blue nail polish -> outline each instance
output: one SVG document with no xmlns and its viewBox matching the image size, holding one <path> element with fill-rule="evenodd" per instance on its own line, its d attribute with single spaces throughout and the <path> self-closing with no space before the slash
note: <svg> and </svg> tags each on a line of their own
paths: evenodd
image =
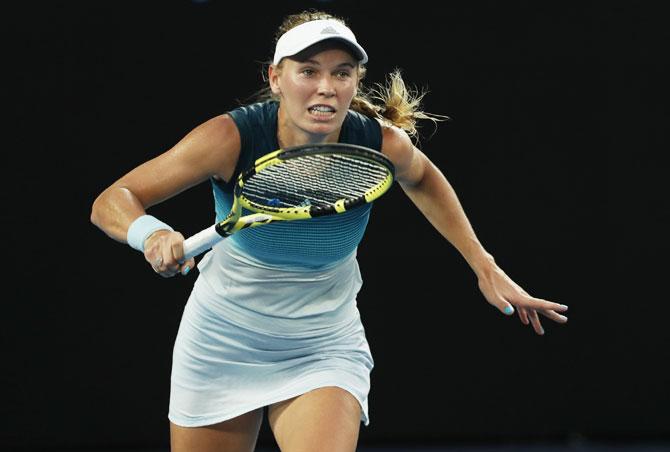
<svg viewBox="0 0 670 452">
<path fill-rule="evenodd" d="M 182 274 L 185 276 L 186 275 L 187 275 L 190 270 L 190 266 L 186 266 L 188 267 L 185 267 Z"/>
<path fill-rule="evenodd" d="M 508 306 L 504 309 L 504 313 L 508 315 L 512 314 L 514 311 L 513 307 L 512 306 Z"/>
</svg>

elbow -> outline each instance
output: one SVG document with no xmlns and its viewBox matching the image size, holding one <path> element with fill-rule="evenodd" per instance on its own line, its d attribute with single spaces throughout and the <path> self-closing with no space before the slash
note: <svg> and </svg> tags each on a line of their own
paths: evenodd
<svg viewBox="0 0 670 452">
<path fill-rule="evenodd" d="M 105 218 L 109 216 L 106 212 L 109 212 L 112 206 L 113 196 L 113 188 L 109 187 L 99 194 L 92 204 L 91 206 L 90 219 L 91 223 L 100 228 L 102 227 L 105 221 Z"/>
<path fill-rule="evenodd" d="M 101 213 L 100 214 L 101 206 L 101 199 L 102 195 L 101 193 L 94 201 L 91 207 L 90 218 L 91 223 L 99 227 L 100 223 L 100 219 Z"/>
</svg>

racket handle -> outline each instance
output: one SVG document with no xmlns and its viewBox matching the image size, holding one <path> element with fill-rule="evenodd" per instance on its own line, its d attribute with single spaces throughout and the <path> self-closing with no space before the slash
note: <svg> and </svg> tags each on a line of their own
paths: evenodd
<svg viewBox="0 0 670 452">
<path fill-rule="evenodd" d="M 224 237 L 218 234 L 215 229 L 216 225 L 213 225 L 208 228 L 186 239 L 183 244 L 184 254 L 184 259 L 188 259 L 196 256 L 208 250 L 218 242 L 224 239 Z"/>
</svg>

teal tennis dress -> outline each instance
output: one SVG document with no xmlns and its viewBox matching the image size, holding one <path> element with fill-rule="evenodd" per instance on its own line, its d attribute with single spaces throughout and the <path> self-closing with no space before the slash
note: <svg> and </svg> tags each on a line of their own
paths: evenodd
<svg viewBox="0 0 670 452">
<path fill-rule="evenodd" d="M 356 296 L 363 284 L 355 254 L 370 216 L 371 205 L 366 204 L 339 215 L 302 221 L 281 222 L 243 230 L 218 244 L 201 259 L 198 265 L 199 274 L 183 313 L 173 351 L 169 415 L 170 422 L 185 427 L 206 426 L 233 418 L 250 411 L 326 386 L 340 387 L 351 393 L 361 405 L 361 421 L 369 425 L 368 398 L 373 361 L 357 306 Z M 279 148 L 276 137 L 278 103 L 269 101 L 238 108 L 229 112 L 240 132 L 242 146 L 233 181 L 260 156 Z M 381 129 L 377 120 L 349 111 L 343 125 L 339 141 L 381 150 Z M 212 180 L 217 222 L 223 220 L 232 203 L 233 184 Z"/>
</svg>

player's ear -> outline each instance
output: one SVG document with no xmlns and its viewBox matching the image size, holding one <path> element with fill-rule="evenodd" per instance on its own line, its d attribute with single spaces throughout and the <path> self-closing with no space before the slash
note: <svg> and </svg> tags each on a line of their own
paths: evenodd
<svg viewBox="0 0 670 452">
<path fill-rule="evenodd" d="M 268 67 L 268 78 L 272 92 L 272 93 L 276 95 L 280 95 L 281 91 L 279 85 L 279 76 L 282 70 L 277 66 L 273 64 Z"/>
</svg>

